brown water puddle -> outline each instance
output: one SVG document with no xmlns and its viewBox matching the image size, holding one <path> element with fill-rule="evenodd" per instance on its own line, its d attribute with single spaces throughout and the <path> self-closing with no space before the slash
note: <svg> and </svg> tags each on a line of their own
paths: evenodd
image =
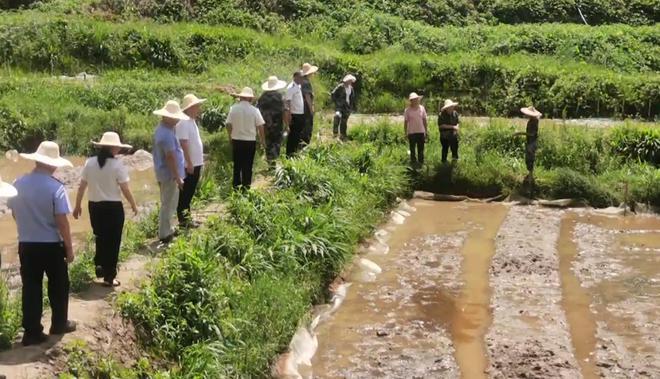
<svg viewBox="0 0 660 379">
<path fill-rule="evenodd" d="M 6 202 L 2 201 L 0 205 L 5 210 L 5 214 L 0 217 L 0 256 L 3 269 L 17 263 L 17 234 L 15 222 L 4 206 Z M 131 189 L 138 205 L 145 205 L 158 199 L 158 192 L 153 169 L 131 170 Z M 5 182 L 11 183 L 17 178 L 31 171 L 34 166 L 32 162 L 22 159 L 15 162 L 2 157 L 0 161 L 0 174 Z M 74 164 L 75 168 L 55 173 L 67 186 L 72 207 L 75 206 L 75 199 L 80 170 L 87 158 L 81 157 L 67 157 Z M 76 240 L 84 239 L 87 233 L 92 231 L 86 206 L 86 196 L 83 202 L 83 213 L 81 218 L 77 220 L 70 218 L 72 233 Z M 132 216 L 131 208 L 126 208 L 128 217 Z"/>
<path fill-rule="evenodd" d="M 322 378 L 347 377 L 455 377 L 474 378 L 485 377 L 486 358 L 483 336 L 490 323 L 490 293 L 488 272 L 494 248 L 494 239 L 508 209 L 504 206 L 488 204 L 446 203 L 416 200 L 411 204 L 418 209 L 402 225 L 396 226 L 387 242 L 391 253 L 385 255 L 373 253 L 365 256 L 380 266 L 384 271 L 371 282 L 354 282 L 342 306 L 331 319 L 318 328 L 319 349 L 313 361 L 314 376 Z M 360 275 L 354 275 L 348 280 L 355 280 Z"/>
<path fill-rule="evenodd" d="M 583 376 L 588 379 L 613 376 L 634 377 L 657 377 L 660 373 L 660 352 L 658 348 L 660 329 L 660 237 L 660 218 L 651 216 L 610 217 L 585 213 L 571 212 L 563 219 L 558 244 L 563 295 L 562 305 L 567 315 L 576 356 L 581 366 Z"/>
</svg>

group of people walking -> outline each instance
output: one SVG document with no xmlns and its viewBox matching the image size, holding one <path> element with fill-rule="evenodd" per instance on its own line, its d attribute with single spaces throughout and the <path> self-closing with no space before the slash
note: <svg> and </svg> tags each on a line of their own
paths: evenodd
<svg viewBox="0 0 660 379">
<path fill-rule="evenodd" d="M 15 181 L 13 186 L 0 180 L 0 197 L 6 197 L 18 228 L 20 271 L 22 282 L 23 345 L 27 346 L 41 343 L 48 340 L 41 323 L 43 275 L 48 277 L 48 296 L 52 310 L 50 334 L 62 334 L 76 330 L 76 323 L 68 319 L 69 279 L 67 265 L 75 260 L 68 215 L 78 219 L 83 212 L 83 198 L 87 192 L 87 207 L 95 240 L 95 273 L 105 286 L 114 287 L 121 285 L 117 278 L 117 267 L 125 219 L 122 197 L 126 199 L 132 211 L 137 215 L 138 207 L 129 187 L 130 180 L 128 170 L 118 155 L 132 146 L 122 142 L 118 133 L 105 132 L 99 141 L 92 141 L 98 153 L 87 160 L 83 168 L 74 208 L 70 203 L 65 186 L 52 175 L 59 168 L 72 166 L 71 162 L 61 157 L 59 146 L 51 141 L 42 142 L 35 153 L 19 155 L 36 163 L 32 171 Z M 247 86 L 234 95 L 238 100 L 230 109 L 225 123 L 232 149 L 233 169 L 233 186 L 240 190 L 249 189 L 252 182 L 252 169 L 258 141 L 264 147 L 267 161 L 273 167 L 280 154 L 283 141 L 287 136 L 286 155 L 291 158 L 302 147 L 310 143 L 313 132 L 314 93 L 310 79 L 319 69 L 307 63 L 294 72 L 290 84 L 271 75 L 262 85 L 263 92 L 254 105 L 255 93 Z M 204 165 L 204 152 L 197 121 L 206 100 L 188 93 L 180 103 L 171 99 L 152 113 L 160 117 L 153 138 L 153 161 L 160 192 L 158 235 L 163 244 L 171 243 L 175 235 L 173 220 L 176 213 L 180 229 L 195 227 L 190 210 Z M 428 117 L 419 95 L 411 92 L 408 106 L 404 112 L 404 129 L 410 144 L 410 158 L 413 165 L 424 164 L 424 150 L 428 135 Z M 349 74 L 332 90 L 331 97 L 335 106 L 333 133 L 336 138 L 346 140 L 348 119 L 356 107 L 355 76 Z M 439 110 L 438 123 L 442 148 L 442 161 L 446 162 L 450 150 L 454 161 L 458 159 L 459 114 L 456 110 L 457 103 L 447 99 Z M 530 119 L 525 133 L 527 137 L 526 161 L 530 174 L 533 169 L 540 112 L 529 106 L 520 111 Z"/>
</svg>

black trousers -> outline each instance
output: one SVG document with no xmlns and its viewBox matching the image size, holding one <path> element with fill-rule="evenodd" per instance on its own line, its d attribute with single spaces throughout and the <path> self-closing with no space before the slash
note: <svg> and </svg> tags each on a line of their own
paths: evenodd
<svg viewBox="0 0 660 379">
<path fill-rule="evenodd" d="M 103 276 L 105 281 L 110 282 L 116 278 L 117 272 L 117 267 L 121 245 L 122 235 L 125 218 L 124 208 L 121 202 L 110 201 L 106 202 L 88 202 L 89 212 L 92 229 L 95 236 L 96 247 L 94 260 L 95 266 L 102 266 Z"/>
<path fill-rule="evenodd" d="M 26 336 L 33 336 L 38 335 L 44 330 L 41 321 L 43 309 L 43 278 L 44 272 L 48 279 L 47 291 L 52 312 L 51 323 L 51 328 L 61 328 L 66 325 L 68 318 L 69 284 L 68 268 L 65 260 L 66 254 L 63 243 L 32 243 L 20 242 L 19 246 L 20 272 L 23 286 L 22 291 L 22 324 Z"/>
<path fill-rule="evenodd" d="M 526 155 L 525 157 L 527 170 L 531 173 L 534 169 L 535 160 L 537 148 L 537 138 L 535 135 L 534 137 L 528 136 L 526 143 Z"/>
<path fill-rule="evenodd" d="M 449 150 L 451 149 L 452 157 L 453 161 L 458 159 L 458 149 L 459 145 L 458 134 L 455 132 L 448 131 L 450 132 L 441 131 L 441 136 L 440 140 L 442 147 L 442 162 L 447 162 L 447 158 Z"/>
<path fill-rule="evenodd" d="M 256 151 L 256 141 L 232 140 L 232 152 L 234 168 L 233 169 L 233 184 L 234 188 L 242 187 L 249 190 L 251 184 L 254 159 Z"/>
<path fill-rule="evenodd" d="M 191 222 L 191 212 L 190 214 L 191 203 L 196 191 L 200 179 L 202 166 L 195 166 L 194 169 L 193 174 L 186 173 L 183 188 L 180 192 L 178 201 L 177 214 L 178 220 L 180 224 L 187 224 Z"/>
<path fill-rule="evenodd" d="M 304 121 L 304 128 L 301 136 L 301 140 L 302 144 L 306 145 L 310 145 L 313 132 L 314 121 L 314 117 L 312 113 L 305 108 Z"/>
<path fill-rule="evenodd" d="M 410 157 L 411 163 L 423 163 L 424 161 L 425 133 L 414 133 L 408 135 L 410 153 Z"/>
<path fill-rule="evenodd" d="M 349 118 L 351 114 L 351 110 L 341 109 L 337 109 L 333 121 L 333 134 L 335 135 L 340 134 L 344 139 L 347 135 L 347 123 Z"/>
<path fill-rule="evenodd" d="M 302 133 L 305 126 L 305 114 L 293 114 L 292 116 L 287 143 L 286 153 L 289 158 L 293 156 L 297 151 L 301 143 Z"/>
</svg>

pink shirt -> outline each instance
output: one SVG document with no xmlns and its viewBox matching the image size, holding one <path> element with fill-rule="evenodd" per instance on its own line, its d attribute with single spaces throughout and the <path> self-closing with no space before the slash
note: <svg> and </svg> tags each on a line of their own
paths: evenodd
<svg viewBox="0 0 660 379">
<path fill-rule="evenodd" d="M 405 110 L 404 114 L 404 118 L 407 123 L 407 134 L 426 133 L 425 122 L 427 119 L 427 114 L 424 106 L 420 105 L 417 109 L 415 109 L 408 107 Z"/>
</svg>

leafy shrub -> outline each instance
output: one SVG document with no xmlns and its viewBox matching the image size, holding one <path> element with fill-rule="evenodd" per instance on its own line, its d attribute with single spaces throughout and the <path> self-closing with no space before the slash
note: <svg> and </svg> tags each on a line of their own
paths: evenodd
<svg viewBox="0 0 660 379">
<path fill-rule="evenodd" d="M 642 129 L 640 128 L 634 128 L 620 127 L 613 130 L 610 137 L 610 146 L 614 152 L 626 158 L 650 163 L 656 166 L 660 166 L 660 130 L 651 127 Z"/>
<path fill-rule="evenodd" d="M 567 168 L 560 168 L 550 173 L 545 181 L 540 181 L 541 191 L 554 198 L 568 198 L 584 200 L 596 207 L 607 207 L 613 205 L 618 205 L 615 195 L 607 188 L 593 178 Z"/>
<path fill-rule="evenodd" d="M 10 295 L 5 277 L 0 275 L 0 351 L 11 347 L 18 333 L 21 322 L 21 315 L 20 300 Z"/>
<path fill-rule="evenodd" d="M 206 108 L 200 118 L 200 126 L 210 133 L 214 133 L 225 127 L 226 118 L 226 114 L 222 108 Z"/>
</svg>

